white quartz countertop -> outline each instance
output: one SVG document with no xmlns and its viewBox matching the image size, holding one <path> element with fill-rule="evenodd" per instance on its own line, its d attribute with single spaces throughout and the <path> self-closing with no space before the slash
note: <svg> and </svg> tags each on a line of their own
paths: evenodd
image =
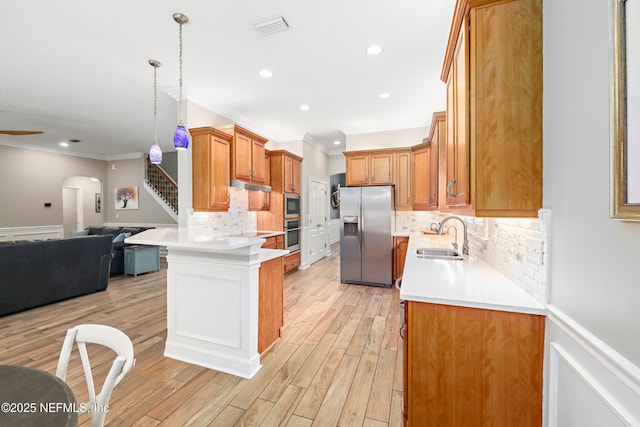
<svg viewBox="0 0 640 427">
<path fill-rule="evenodd" d="M 250 235 L 243 236 L 239 235 L 227 236 L 216 235 L 205 229 L 198 229 L 178 227 L 167 227 L 150 229 L 134 235 L 125 239 L 125 243 L 165 246 L 169 248 L 179 248 L 199 250 L 222 251 L 254 246 L 264 244 L 265 238 L 282 232 L 273 232 L 264 236 Z"/>
<path fill-rule="evenodd" d="M 262 263 L 279 257 L 284 256 L 290 253 L 290 250 L 272 249 L 261 248 L 260 253 L 260 262 Z"/>
<path fill-rule="evenodd" d="M 401 287 L 400 298 L 404 300 L 506 311 L 545 315 L 546 311 L 544 306 L 495 269 L 471 254 L 461 261 L 436 259 L 424 259 L 416 257 L 416 249 L 420 247 L 444 247 L 451 248 L 450 238 L 444 239 L 437 236 L 415 233 L 410 236 Z"/>
</svg>

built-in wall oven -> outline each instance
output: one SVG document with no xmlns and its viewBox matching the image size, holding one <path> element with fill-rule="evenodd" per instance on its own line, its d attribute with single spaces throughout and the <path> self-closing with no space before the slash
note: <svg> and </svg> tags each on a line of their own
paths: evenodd
<svg viewBox="0 0 640 427">
<path fill-rule="evenodd" d="M 300 218 L 300 196 L 293 194 L 284 194 L 284 218 Z"/>
<path fill-rule="evenodd" d="M 300 251 L 300 240 L 301 236 L 300 221 L 298 220 L 284 220 L 284 233 L 285 249 L 286 249 L 293 253 Z"/>
</svg>

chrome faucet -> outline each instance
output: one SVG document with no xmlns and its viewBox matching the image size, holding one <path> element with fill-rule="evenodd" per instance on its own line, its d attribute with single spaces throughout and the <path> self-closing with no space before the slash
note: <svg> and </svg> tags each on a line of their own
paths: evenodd
<svg viewBox="0 0 640 427">
<path fill-rule="evenodd" d="M 454 219 L 458 219 L 462 224 L 463 226 L 464 236 L 462 252 L 464 256 L 469 254 L 469 247 L 467 233 L 467 227 L 465 222 L 462 218 L 455 216 L 449 216 L 445 218 L 440 224 L 437 230 L 437 235 L 442 235 L 444 230 L 444 226 L 447 221 Z M 456 233 L 456 241 L 457 239 L 457 231 Z M 456 243 L 454 246 L 458 245 Z"/>
</svg>

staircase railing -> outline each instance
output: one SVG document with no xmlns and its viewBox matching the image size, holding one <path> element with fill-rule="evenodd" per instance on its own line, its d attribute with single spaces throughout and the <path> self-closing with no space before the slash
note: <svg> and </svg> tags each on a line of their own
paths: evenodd
<svg viewBox="0 0 640 427">
<path fill-rule="evenodd" d="M 178 213 L 178 185 L 161 168 L 156 165 L 151 163 L 148 157 L 147 157 L 145 177 L 147 183 L 160 198 L 165 201 L 176 214 Z"/>
</svg>

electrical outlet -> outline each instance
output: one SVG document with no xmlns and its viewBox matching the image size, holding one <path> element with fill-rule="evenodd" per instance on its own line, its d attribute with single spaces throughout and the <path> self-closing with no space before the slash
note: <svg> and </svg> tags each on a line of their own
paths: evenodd
<svg viewBox="0 0 640 427">
<path fill-rule="evenodd" d="M 542 240 L 533 238 L 526 238 L 526 257 L 527 261 L 537 265 L 543 265 L 544 247 L 544 243 Z"/>
</svg>

